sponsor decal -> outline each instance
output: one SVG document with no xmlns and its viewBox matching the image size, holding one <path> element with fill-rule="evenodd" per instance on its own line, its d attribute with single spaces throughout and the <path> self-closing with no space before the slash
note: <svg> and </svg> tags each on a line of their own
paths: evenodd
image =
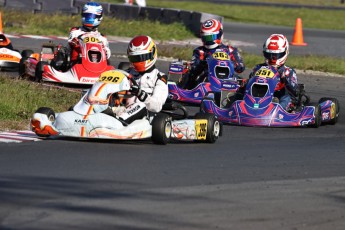
<svg viewBox="0 0 345 230">
<path fill-rule="evenodd" d="M 89 122 L 88 121 L 87 119 L 75 119 L 74 122 L 74 124 L 79 125 L 85 125 Z"/>
<path fill-rule="evenodd" d="M 198 97 L 199 96 L 199 92 L 196 92 L 194 95 L 194 97 Z"/>
<path fill-rule="evenodd" d="M 236 88 L 236 85 L 234 84 L 229 84 L 225 83 L 227 84 L 222 84 L 222 88 L 230 88 L 231 89 Z"/>
<path fill-rule="evenodd" d="M 126 112 L 129 114 L 130 115 L 131 115 L 140 109 L 140 106 L 138 105 L 137 104 L 134 108 Z"/>
<path fill-rule="evenodd" d="M 322 115 L 322 120 L 326 120 L 330 119 L 330 113 L 328 112 L 323 112 Z"/>
<path fill-rule="evenodd" d="M 280 120 L 284 118 L 284 115 L 283 114 L 279 114 L 278 117 Z"/>
<path fill-rule="evenodd" d="M 96 81 L 96 79 L 92 78 L 81 78 L 81 80 L 79 80 L 83 83 L 95 83 Z"/>
</svg>

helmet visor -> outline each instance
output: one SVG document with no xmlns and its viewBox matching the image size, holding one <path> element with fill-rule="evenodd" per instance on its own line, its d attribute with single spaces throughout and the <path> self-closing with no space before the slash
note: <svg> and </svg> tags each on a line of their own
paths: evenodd
<svg viewBox="0 0 345 230">
<path fill-rule="evenodd" d="M 281 53 L 269 53 L 265 51 L 262 53 L 264 53 L 264 57 L 269 60 L 277 60 L 285 56 L 286 55 L 286 51 L 285 51 Z"/>
<path fill-rule="evenodd" d="M 98 19 L 102 17 L 102 14 L 87 13 L 82 13 L 82 17 L 86 19 L 87 20 L 91 20 Z"/>
<path fill-rule="evenodd" d="M 128 55 L 128 58 L 131 63 L 141 62 L 149 60 L 153 60 L 154 58 L 155 48 L 153 47 L 152 51 L 150 53 L 135 55 Z"/>
</svg>

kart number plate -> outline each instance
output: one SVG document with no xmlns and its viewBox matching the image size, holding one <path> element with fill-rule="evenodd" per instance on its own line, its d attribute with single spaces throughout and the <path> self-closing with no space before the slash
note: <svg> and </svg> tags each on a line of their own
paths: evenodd
<svg viewBox="0 0 345 230">
<path fill-rule="evenodd" d="M 98 81 L 106 83 L 119 84 L 120 84 L 125 76 L 124 74 L 118 71 L 114 70 L 110 70 L 110 71 L 103 72 L 99 78 L 99 80 Z"/>
<path fill-rule="evenodd" d="M 98 38 L 94 37 L 87 37 L 83 39 L 83 42 L 86 43 L 91 43 L 89 42 L 95 43 L 99 43 L 100 42 Z"/>
<path fill-rule="evenodd" d="M 224 52 L 215 52 L 213 55 L 214 58 L 218 60 L 230 60 L 230 58 L 228 54 Z"/>
<path fill-rule="evenodd" d="M 196 138 L 199 140 L 206 140 L 207 130 L 207 120 L 196 120 L 195 122 Z"/>
<path fill-rule="evenodd" d="M 266 78 L 273 78 L 275 76 L 274 72 L 268 69 L 259 69 L 255 74 L 255 76 Z"/>
</svg>

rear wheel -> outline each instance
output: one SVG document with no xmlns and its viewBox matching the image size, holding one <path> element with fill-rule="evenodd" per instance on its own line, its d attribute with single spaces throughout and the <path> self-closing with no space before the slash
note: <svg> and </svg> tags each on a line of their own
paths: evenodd
<svg viewBox="0 0 345 230">
<path fill-rule="evenodd" d="M 21 53 L 22 58 L 21 59 L 19 63 L 19 65 L 18 72 L 20 77 L 24 76 L 25 74 L 25 62 L 30 56 L 30 55 L 34 53 L 32 50 L 23 50 Z"/>
<path fill-rule="evenodd" d="M 158 113 L 154 118 L 152 122 L 152 139 L 153 143 L 158 144 L 164 145 L 168 143 L 169 140 L 171 135 L 172 129 L 171 119 L 169 115 L 162 113 Z"/>
<path fill-rule="evenodd" d="M 48 64 L 48 63 L 43 61 L 39 61 L 36 66 L 35 73 L 35 81 L 40 82 L 42 81 L 42 77 L 44 68 L 44 66 Z"/>
<path fill-rule="evenodd" d="M 21 53 L 22 58 L 25 57 L 30 57 L 30 55 L 34 53 L 32 50 L 23 50 Z"/>
<path fill-rule="evenodd" d="M 219 121 L 216 118 L 214 114 L 204 113 L 197 113 L 195 117 L 195 119 L 203 119 L 207 120 L 207 128 L 206 141 L 204 142 L 210 143 L 214 143 L 218 139 L 221 134 L 221 125 Z"/>
<path fill-rule="evenodd" d="M 326 123 L 333 125 L 337 123 L 339 114 L 340 107 L 339 102 L 339 101 L 335 98 L 324 97 L 319 100 L 319 104 L 320 104 L 328 100 L 331 100 L 333 104 L 331 110 L 331 115 L 330 113 L 331 118 L 333 115 L 333 118 L 328 122 Z"/>
</svg>

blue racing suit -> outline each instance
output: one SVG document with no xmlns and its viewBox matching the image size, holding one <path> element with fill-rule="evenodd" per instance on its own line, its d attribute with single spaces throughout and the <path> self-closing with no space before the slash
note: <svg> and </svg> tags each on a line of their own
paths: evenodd
<svg viewBox="0 0 345 230">
<path fill-rule="evenodd" d="M 200 81 L 196 82 L 197 77 L 201 75 L 202 75 L 205 70 L 207 71 L 208 66 L 207 68 L 206 58 L 212 55 L 213 53 L 218 52 L 223 52 L 227 53 L 230 57 L 230 59 L 233 63 L 234 64 L 234 68 L 237 73 L 241 73 L 245 70 L 245 66 L 242 58 L 236 47 L 230 46 L 222 44 L 219 45 L 219 46 L 213 49 L 207 49 L 206 47 L 202 46 L 198 47 L 194 49 L 192 59 L 191 68 L 188 75 L 187 75 L 183 77 L 187 77 L 187 81 L 185 86 L 181 86 L 184 88 L 191 89 L 195 87 Z"/>
</svg>

